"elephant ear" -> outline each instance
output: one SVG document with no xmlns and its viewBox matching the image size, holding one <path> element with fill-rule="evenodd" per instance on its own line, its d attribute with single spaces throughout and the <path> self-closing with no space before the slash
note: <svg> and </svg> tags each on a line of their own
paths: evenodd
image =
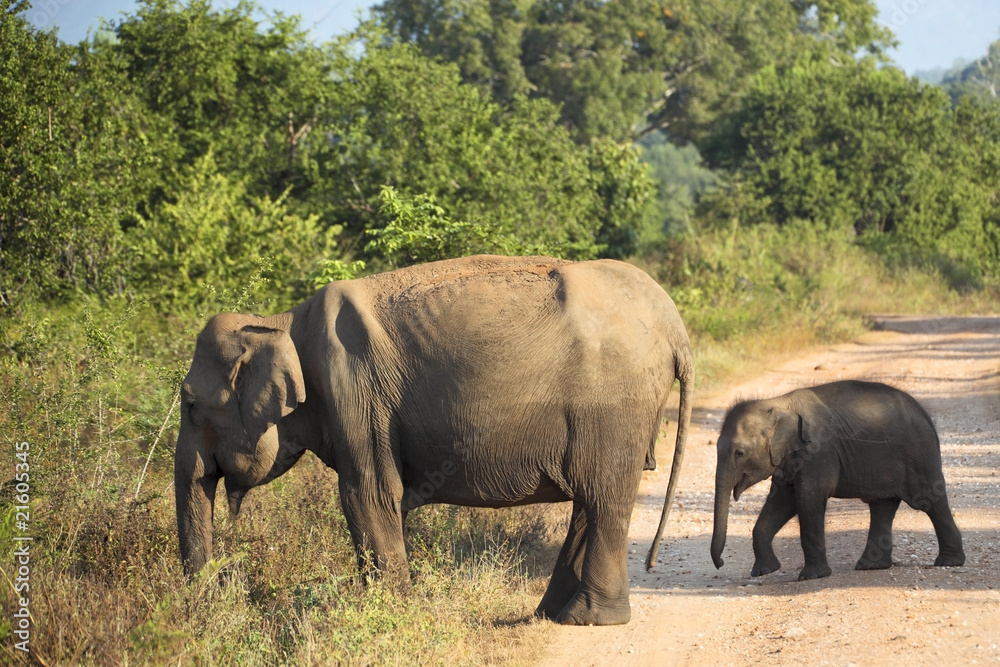
<svg viewBox="0 0 1000 667">
<path fill-rule="evenodd" d="M 291 412 L 305 399 L 305 390 L 300 361 L 293 342 L 285 330 L 257 325 L 245 325 L 240 331 L 243 354 L 234 368 L 234 386 L 238 400 L 240 415 L 246 432 L 252 442 Z"/>
<path fill-rule="evenodd" d="M 799 449 L 809 442 L 808 427 L 801 415 L 796 413 L 780 413 L 777 418 L 770 443 L 770 457 L 772 465 L 777 466 L 786 455 Z"/>
</svg>

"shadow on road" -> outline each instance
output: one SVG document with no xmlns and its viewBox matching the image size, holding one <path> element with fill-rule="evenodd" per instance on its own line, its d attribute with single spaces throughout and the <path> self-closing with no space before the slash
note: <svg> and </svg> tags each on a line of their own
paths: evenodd
<svg viewBox="0 0 1000 667">
<path fill-rule="evenodd" d="M 797 581 L 798 572 L 804 562 L 797 531 L 774 539 L 775 552 L 782 564 L 782 571 L 753 579 L 749 575 L 753 559 L 750 536 L 729 536 L 724 554 L 726 564 L 717 571 L 712 564 L 709 555 L 711 535 L 707 534 L 673 541 L 662 550 L 656 570 L 650 573 L 642 572 L 633 577 L 633 587 L 641 587 L 643 595 L 724 596 L 793 596 L 828 589 L 883 588 L 968 591 L 996 590 L 1000 585 L 1000 530 L 963 530 L 967 559 L 963 567 L 934 567 L 933 562 L 939 550 L 933 532 L 900 530 L 894 532 L 893 568 L 875 571 L 855 571 L 854 565 L 864 548 L 867 533 L 866 529 L 827 531 L 827 557 L 833 573 L 830 577 L 809 581 Z"/>
<path fill-rule="evenodd" d="M 871 329 L 877 331 L 892 331 L 907 334 L 941 334 L 974 333 L 992 334 L 1000 333 L 1000 316 L 934 317 L 916 316 L 874 315 L 868 319 L 868 324 Z"/>
</svg>

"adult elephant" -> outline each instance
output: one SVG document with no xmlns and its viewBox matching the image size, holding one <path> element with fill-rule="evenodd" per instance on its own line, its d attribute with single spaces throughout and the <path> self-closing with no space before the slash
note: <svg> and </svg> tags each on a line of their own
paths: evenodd
<svg viewBox="0 0 1000 667">
<path fill-rule="evenodd" d="M 576 263 L 547 258 L 478 256 L 426 264 L 330 285 L 290 311 L 269 317 L 228 314 L 215 316 L 198 337 L 193 362 L 181 389 L 183 409 L 175 461 L 176 503 L 181 554 L 187 573 L 197 572 L 211 556 L 213 504 L 218 478 L 223 477 L 231 511 L 237 513 L 246 490 L 279 477 L 309 449 L 338 473 L 341 502 L 362 569 L 367 566 L 405 586 L 409 583 L 402 528 L 407 511 L 430 502 L 499 508 L 537 502 L 573 501 L 571 525 L 537 613 L 567 624 L 620 624 L 630 620 L 626 535 L 642 469 L 655 468 L 654 447 L 669 392 L 677 377 L 681 385 L 680 413 L 673 463 L 660 525 L 666 520 L 679 473 L 690 416 L 693 376 L 692 355 L 685 329 L 671 298 L 647 275 L 628 264 L 606 260 Z"/>
</svg>

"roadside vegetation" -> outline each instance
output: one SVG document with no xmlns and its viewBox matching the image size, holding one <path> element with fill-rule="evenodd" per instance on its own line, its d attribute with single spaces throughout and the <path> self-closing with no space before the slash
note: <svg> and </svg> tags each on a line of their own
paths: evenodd
<svg viewBox="0 0 1000 667">
<path fill-rule="evenodd" d="M 31 649 L 42 664 L 504 664 L 537 656 L 549 626 L 531 619 L 565 528 L 563 509 L 541 506 L 495 511 L 439 506 L 411 512 L 406 531 L 414 589 L 408 598 L 360 583 L 332 472 L 310 456 L 277 481 L 249 493 L 237 522 L 218 505 L 215 561 L 188 586 L 177 552 L 172 483 L 177 391 L 202 323 L 220 310 L 278 313 L 332 280 L 475 252 L 627 259 L 648 271 L 672 294 L 692 336 L 702 388 L 751 371 L 805 346 L 849 339 L 864 331 L 866 315 L 877 312 L 961 313 L 995 311 L 1000 272 L 1000 107 L 984 82 L 990 68 L 952 74 L 946 89 L 921 84 L 879 61 L 893 37 L 877 26 L 868 0 L 755 1 L 753 12 L 728 2 L 514 3 L 385 1 L 359 30 L 322 47 L 309 42 L 294 17 L 259 22 L 249 2 L 221 10 L 201 1 L 143 0 L 131 16 L 73 46 L 26 24 L 27 2 L 0 0 L 0 396 L 6 470 L 14 472 L 14 441 L 30 443 L 30 521 L 26 531 L 17 526 L 13 475 L 0 475 L 0 648 L 4 662 L 29 663 L 14 647 L 11 537 L 31 534 Z"/>
</svg>

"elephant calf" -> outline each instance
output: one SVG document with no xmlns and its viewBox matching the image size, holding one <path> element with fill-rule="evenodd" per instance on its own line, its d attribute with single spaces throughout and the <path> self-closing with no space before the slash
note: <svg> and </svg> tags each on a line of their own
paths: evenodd
<svg viewBox="0 0 1000 667">
<path fill-rule="evenodd" d="M 186 572 L 195 573 L 211 558 L 213 506 L 218 481 L 223 477 L 231 511 L 236 513 L 247 490 L 282 475 L 308 450 L 338 472 L 341 503 L 360 563 L 404 587 L 409 583 L 402 526 L 408 511 L 430 502 L 498 508 L 536 502 L 573 501 L 571 525 L 537 614 L 568 624 L 618 624 L 630 620 L 626 535 L 642 469 L 655 468 L 654 449 L 670 388 L 680 378 L 680 417 L 661 530 L 676 486 L 691 412 L 693 362 L 687 334 L 672 300 L 656 282 L 635 267 L 616 261 L 568 262 L 559 259 L 480 256 L 426 264 L 329 285 L 291 311 L 267 317 L 223 313 L 212 319 L 198 338 L 191 367 L 181 387 L 183 407 L 175 460 L 175 486 L 180 549 Z"/>
<path fill-rule="evenodd" d="M 870 506 L 870 525 L 866 548 L 854 569 L 884 569 L 892 566 L 892 522 L 901 500 L 929 515 L 938 537 L 939 553 L 934 565 L 961 566 L 965 560 L 961 536 L 950 511 L 942 469 L 939 439 L 930 417 L 912 396 L 885 384 L 859 381 L 842 381 L 799 390 L 771 399 L 740 402 L 728 411 L 718 442 L 714 532 L 710 552 L 717 569 L 723 565 L 722 554 L 726 537 L 730 491 L 736 501 L 743 491 L 771 475 L 771 489 L 753 530 L 754 564 L 750 576 L 762 576 L 781 568 L 772 546 L 773 537 L 793 517 L 798 515 L 805 562 L 798 580 L 826 577 L 832 573 L 826 559 L 824 521 L 827 498 L 861 498 Z"/>
</svg>

